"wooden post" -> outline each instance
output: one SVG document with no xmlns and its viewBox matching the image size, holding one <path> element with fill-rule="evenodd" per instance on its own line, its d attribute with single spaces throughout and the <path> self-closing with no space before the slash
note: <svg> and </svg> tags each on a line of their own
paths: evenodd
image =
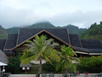
<svg viewBox="0 0 102 77">
<path fill-rule="evenodd" d="M 1 65 L 0 67 L 0 73 L 1 71 Z"/>
</svg>

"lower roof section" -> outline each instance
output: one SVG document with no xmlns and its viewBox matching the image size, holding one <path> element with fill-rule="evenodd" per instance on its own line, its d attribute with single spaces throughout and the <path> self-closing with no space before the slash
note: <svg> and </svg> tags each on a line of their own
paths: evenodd
<svg viewBox="0 0 102 77">
<path fill-rule="evenodd" d="M 8 63 L 8 58 L 3 51 L 0 50 L 0 62 L 6 64 Z"/>
<path fill-rule="evenodd" d="M 89 49 L 85 48 L 77 47 L 74 46 L 74 47 L 76 50 L 85 52 L 90 53 L 102 53 L 102 49 Z"/>
<path fill-rule="evenodd" d="M 4 50 L 3 52 L 7 55 L 11 55 L 16 54 L 11 50 Z"/>
<path fill-rule="evenodd" d="M 83 48 L 92 49 L 102 49 L 102 44 L 100 40 L 94 39 L 82 39 L 81 42 Z"/>
<path fill-rule="evenodd" d="M 89 53 L 89 55 L 96 55 L 97 56 L 98 55 L 102 55 L 102 53 Z"/>
<path fill-rule="evenodd" d="M 7 64 L 2 62 L 0 62 L 0 66 L 7 66 Z"/>
</svg>

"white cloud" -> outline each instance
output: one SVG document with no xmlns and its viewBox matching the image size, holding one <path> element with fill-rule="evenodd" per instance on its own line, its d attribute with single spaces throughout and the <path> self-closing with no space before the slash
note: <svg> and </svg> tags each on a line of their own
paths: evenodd
<svg viewBox="0 0 102 77">
<path fill-rule="evenodd" d="M 70 24 L 72 24 L 76 25 L 80 27 L 88 27 L 95 22 L 100 22 L 102 19 L 102 8 L 101 10 L 102 5 L 102 1 L 100 0 L 63 0 L 65 1 L 61 0 L 0 0 L 0 24 L 7 28 L 8 27 L 15 26 L 19 26 L 28 24 L 32 24 L 40 21 L 45 21 L 43 20 L 49 21 L 55 25 L 62 26 Z"/>
</svg>

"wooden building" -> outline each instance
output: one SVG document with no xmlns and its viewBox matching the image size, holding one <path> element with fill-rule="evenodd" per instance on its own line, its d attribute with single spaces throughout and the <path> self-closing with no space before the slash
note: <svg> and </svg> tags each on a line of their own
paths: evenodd
<svg viewBox="0 0 102 77">
<path fill-rule="evenodd" d="M 55 29 L 57 28 L 53 29 L 45 29 L 43 28 L 39 29 L 35 29 L 23 28 L 19 30 L 18 33 L 19 34 L 9 34 L 7 39 L 5 40 L 1 40 L 0 38 L 0 48 L 4 53 L 8 55 L 13 55 L 17 53 L 15 52 L 19 52 L 23 50 L 24 49 L 23 45 L 24 45 L 25 42 L 26 44 L 26 40 L 30 40 L 34 39 L 36 34 L 40 36 L 41 34 L 42 36 L 42 34 L 47 36 L 49 38 L 47 39 L 52 38 L 54 39 L 54 42 L 59 43 L 59 46 L 58 46 L 54 48 L 60 51 L 60 46 L 63 45 L 69 46 L 73 48 L 73 50 L 77 53 L 78 57 L 87 56 L 98 55 L 102 55 L 102 44 L 100 40 L 92 39 L 80 39 L 78 35 L 79 34 L 69 34 L 67 29 L 61 29 L 63 28 Z"/>
</svg>

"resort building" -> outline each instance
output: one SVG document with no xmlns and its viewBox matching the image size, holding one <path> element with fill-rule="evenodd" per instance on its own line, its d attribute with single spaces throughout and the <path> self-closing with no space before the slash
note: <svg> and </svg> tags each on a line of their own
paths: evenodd
<svg viewBox="0 0 102 77">
<path fill-rule="evenodd" d="M 102 44 L 100 40 L 92 39 L 80 39 L 78 35 L 79 34 L 69 34 L 67 29 L 58 28 L 56 29 L 57 28 L 53 29 L 46 29 L 42 28 L 38 29 L 34 28 L 36 29 L 32 28 L 32 29 L 27 28 L 23 28 L 19 30 L 18 33 L 19 34 L 9 34 L 6 40 L 4 40 L 0 39 L 0 48 L 5 54 L 9 56 L 10 55 L 14 55 L 18 52 L 22 52 L 23 48 L 24 49 L 26 48 L 22 46 L 26 43 L 27 40 L 32 40 L 34 39 L 36 34 L 40 36 L 41 35 L 45 35 L 49 38 L 47 39 L 51 38 L 55 40 L 53 41 L 59 44 L 59 46 L 56 46 L 55 49 L 59 51 L 61 51 L 61 45 L 64 45 L 72 47 L 75 52 L 77 53 L 78 57 L 98 55 L 102 55 Z"/>
<path fill-rule="evenodd" d="M 4 54 L 6 53 L 3 53 L 0 49 L 0 73 L 1 71 L 5 72 L 5 66 L 7 66 L 8 62 L 8 57 Z"/>
</svg>

